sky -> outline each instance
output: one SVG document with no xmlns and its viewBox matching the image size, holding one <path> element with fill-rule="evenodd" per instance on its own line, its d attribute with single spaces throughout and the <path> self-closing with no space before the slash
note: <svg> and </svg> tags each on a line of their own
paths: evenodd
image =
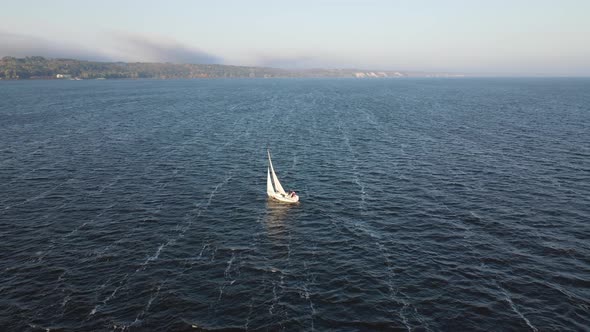
<svg viewBox="0 0 590 332">
<path fill-rule="evenodd" d="M 35 55 L 105 61 L 196 63 L 265 66 L 284 68 L 348 68 L 461 73 L 498 76 L 590 76 L 590 0 L 388 0 L 296 0 L 288 1 L 255 0 L 179 1 L 125 0 L 78 1 L 0 0 L 0 56 L 30 56 Z"/>
</svg>

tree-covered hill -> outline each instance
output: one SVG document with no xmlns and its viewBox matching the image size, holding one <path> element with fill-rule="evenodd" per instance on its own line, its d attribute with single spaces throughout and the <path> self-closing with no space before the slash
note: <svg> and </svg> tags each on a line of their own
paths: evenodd
<svg viewBox="0 0 590 332">
<path fill-rule="evenodd" d="M 116 62 L 112 63 L 104 62 L 83 61 L 71 59 L 49 59 L 38 56 L 33 56 L 24 58 L 5 57 L 0 60 L 0 79 L 26 79 L 55 78 L 62 75 L 85 79 L 106 78 L 147 78 L 162 79 L 185 78 L 210 78 L 233 77 L 293 77 L 302 75 L 285 70 L 269 68 L 217 65 L 182 64 L 160 63 L 130 63 Z"/>
<path fill-rule="evenodd" d="M 228 65 L 155 63 L 148 63 L 100 62 L 69 59 L 50 59 L 39 56 L 20 58 L 5 56 L 0 61 L 0 79 L 47 79 L 66 78 L 97 79 L 101 78 L 110 79 L 136 79 L 140 78 L 159 79 L 225 78 L 257 78 L 280 77 L 347 77 L 366 78 L 405 77 L 409 76 L 420 77 L 452 77 L 461 75 L 442 73 L 407 72 L 389 71 L 372 71 L 353 69 L 316 69 L 292 70 L 263 67 L 234 66 Z"/>
</svg>

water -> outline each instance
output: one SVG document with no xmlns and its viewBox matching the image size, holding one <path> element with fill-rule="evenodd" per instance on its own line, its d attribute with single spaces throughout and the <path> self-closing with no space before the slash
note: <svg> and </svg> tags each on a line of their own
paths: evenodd
<svg viewBox="0 0 590 332">
<path fill-rule="evenodd" d="M 187 330 L 210 329 L 295 330 L 408 330 L 425 331 L 452 330 L 588 330 L 590 321 L 590 81 L 585 79 L 485 79 L 323 80 L 272 79 L 266 80 L 124 81 L 42 81 L 0 82 L 0 329 L 5 330 Z M 299 192 L 302 203 L 296 207 L 274 204 L 265 198 L 266 148 L 270 146 L 276 170 L 285 187 Z"/>
</svg>

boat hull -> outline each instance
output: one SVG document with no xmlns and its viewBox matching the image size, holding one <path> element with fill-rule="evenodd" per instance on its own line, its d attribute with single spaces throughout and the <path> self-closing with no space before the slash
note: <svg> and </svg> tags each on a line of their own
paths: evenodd
<svg viewBox="0 0 590 332">
<path fill-rule="evenodd" d="M 279 194 L 274 194 L 276 195 L 268 195 L 268 197 L 274 200 L 278 201 L 282 203 L 295 204 L 299 203 L 299 196 L 291 197 L 286 197 Z"/>
</svg>

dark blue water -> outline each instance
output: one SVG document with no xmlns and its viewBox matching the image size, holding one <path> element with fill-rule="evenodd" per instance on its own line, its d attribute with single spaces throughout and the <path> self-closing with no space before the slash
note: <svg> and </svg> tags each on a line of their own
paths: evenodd
<svg viewBox="0 0 590 332">
<path fill-rule="evenodd" d="M 46 81 L 0 82 L 0 329 L 13 331 L 60 330 L 317 330 L 354 331 L 383 330 L 433 331 L 519 330 L 544 331 L 589 330 L 590 316 L 590 79 L 547 79 L 285 80 L 105 81 Z M 302 204 L 292 207 L 266 201 L 266 148 L 271 148 L 276 169 L 285 187 L 299 192 Z"/>
</svg>

